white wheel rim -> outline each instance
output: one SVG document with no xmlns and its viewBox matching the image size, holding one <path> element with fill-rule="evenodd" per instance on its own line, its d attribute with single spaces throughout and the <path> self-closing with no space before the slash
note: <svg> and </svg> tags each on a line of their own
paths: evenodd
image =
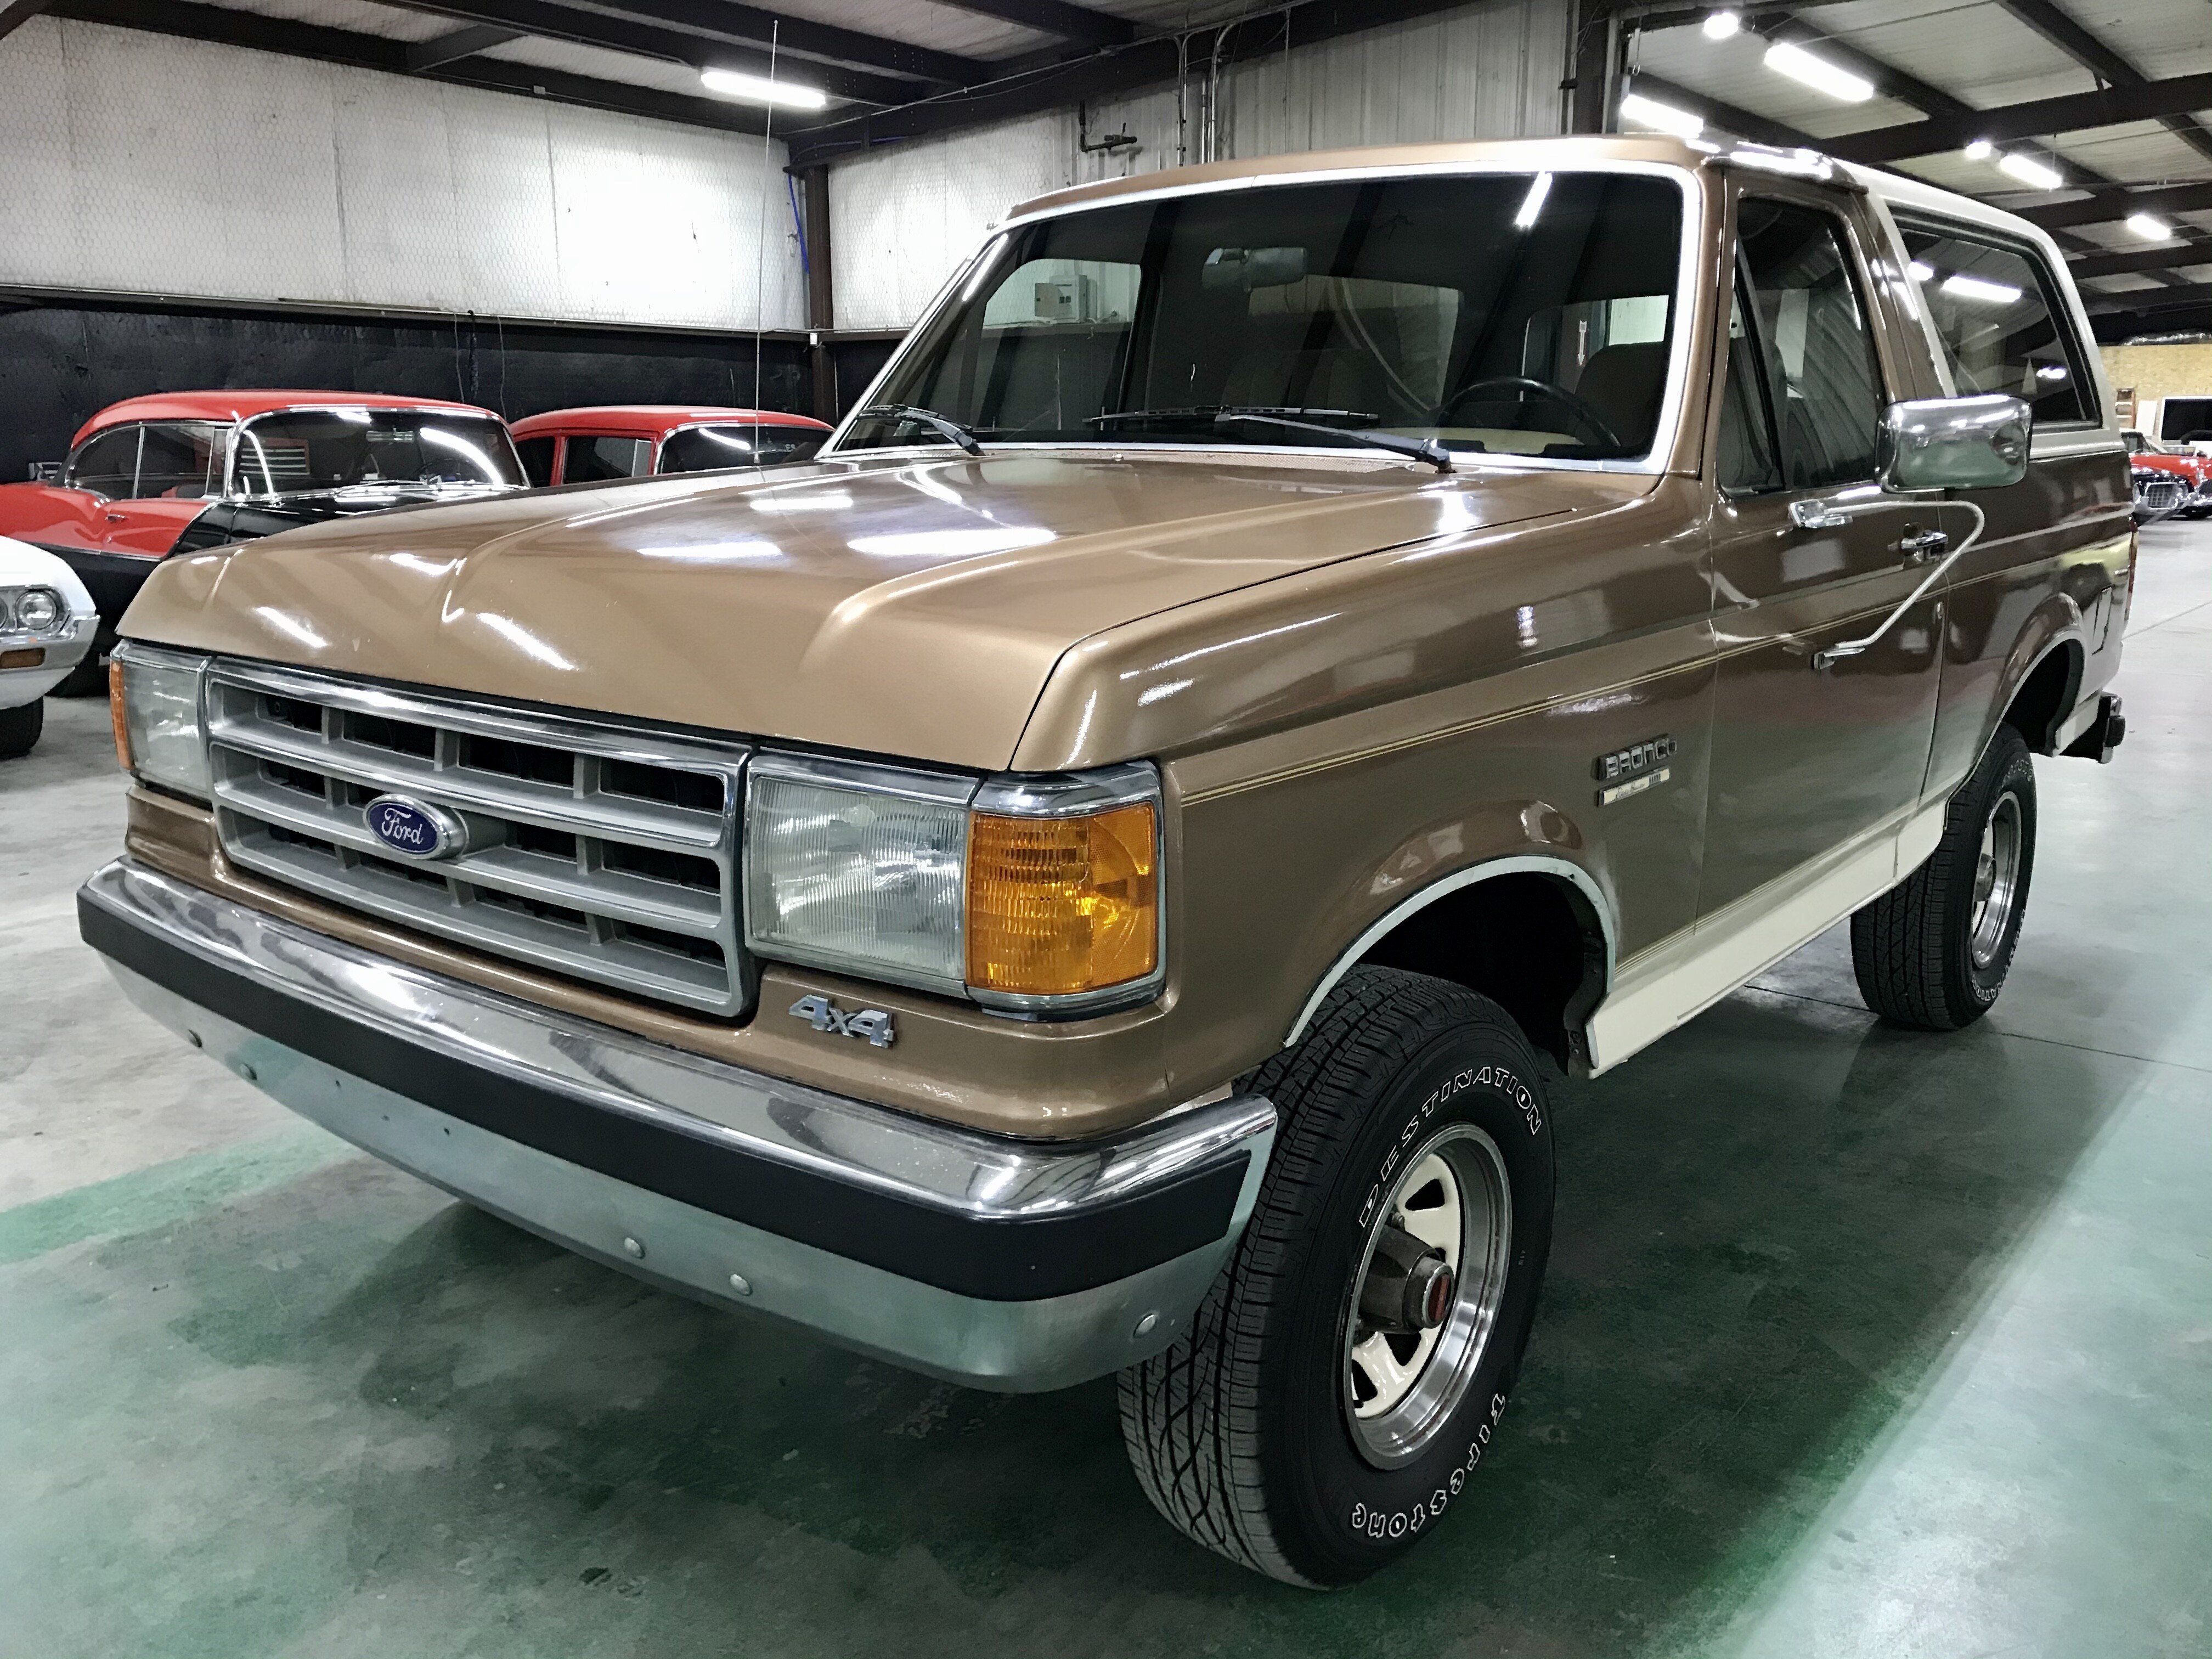
<svg viewBox="0 0 2212 1659">
<path fill-rule="evenodd" d="M 1489 1136 L 1475 1126 L 1461 1124 L 1442 1130 L 1413 1156 L 1371 1219 L 1344 1313 L 1342 1390 L 1346 1419 L 1362 1455 L 1376 1467 L 1393 1467 L 1418 1456 L 1457 1409 L 1487 1345 L 1503 1297 L 1510 1254 L 1510 1200 L 1501 1154 Z M 1442 1254 L 1455 1275 L 1453 1304 L 1440 1326 L 1416 1334 L 1364 1329 L 1360 1302 L 1383 1229 L 1394 1224 Z"/>
</svg>

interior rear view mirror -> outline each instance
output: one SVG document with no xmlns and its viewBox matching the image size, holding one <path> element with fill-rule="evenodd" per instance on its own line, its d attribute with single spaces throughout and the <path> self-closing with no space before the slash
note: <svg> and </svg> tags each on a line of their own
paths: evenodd
<svg viewBox="0 0 2212 1659">
<path fill-rule="evenodd" d="M 1886 410 L 1878 442 L 1877 476 L 1883 489 L 1896 491 L 2000 489 L 2016 483 L 2025 477 L 2033 420 L 2029 406 L 2019 398 L 1999 394 L 1896 402 Z"/>
<path fill-rule="evenodd" d="M 1250 248 L 1218 248 L 1212 251 L 1202 267 L 1202 286 L 1207 292 L 1233 289 L 1249 292 L 1257 289 L 1285 286 L 1303 280 L 1308 273 L 1306 250 L 1301 246 Z"/>
</svg>

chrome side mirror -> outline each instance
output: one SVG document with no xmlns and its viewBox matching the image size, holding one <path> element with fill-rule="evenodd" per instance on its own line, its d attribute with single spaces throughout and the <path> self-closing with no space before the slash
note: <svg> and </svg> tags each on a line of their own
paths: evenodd
<svg viewBox="0 0 2212 1659">
<path fill-rule="evenodd" d="M 2020 483 L 2027 473 L 2033 416 L 2024 400 L 2005 394 L 1901 401 L 1886 410 L 1877 440 L 1876 477 L 1884 490 L 1904 492 L 1950 489 L 1998 489 Z"/>
</svg>

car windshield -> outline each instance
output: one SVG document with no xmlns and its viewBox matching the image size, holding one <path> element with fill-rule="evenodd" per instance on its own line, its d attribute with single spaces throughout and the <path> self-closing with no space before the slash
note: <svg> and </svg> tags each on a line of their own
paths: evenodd
<svg viewBox="0 0 2212 1659">
<path fill-rule="evenodd" d="M 983 442 L 1347 447 L 1344 429 L 1440 441 L 1451 451 L 1586 461 L 1643 457 L 1653 445 L 1668 378 L 1681 248 L 1683 191 L 1666 178 L 1617 173 L 1559 172 L 1352 179 L 1192 194 L 1076 211 L 1018 228 L 994 240 L 871 401 L 950 418 Z M 857 420 L 845 447 L 943 444 L 947 436 L 912 416 L 883 412 Z"/>
<path fill-rule="evenodd" d="M 522 486 L 526 479 L 505 426 L 492 417 L 448 411 L 356 408 L 282 412 L 246 422 L 235 447 L 235 487 L 251 495 L 284 495 L 350 487 L 410 483 Z"/>
<path fill-rule="evenodd" d="M 802 427 L 732 424 L 690 428 L 671 434 L 663 444 L 658 471 L 665 474 L 741 467 L 775 465 L 811 459 L 827 434 L 819 429 Z"/>
</svg>

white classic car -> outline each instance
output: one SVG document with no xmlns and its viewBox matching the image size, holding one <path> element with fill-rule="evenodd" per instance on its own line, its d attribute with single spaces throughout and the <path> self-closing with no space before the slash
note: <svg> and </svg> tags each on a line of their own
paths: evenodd
<svg viewBox="0 0 2212 1659">
<path fill-rule="evenodd" d="M 60 558 L 23 542 L 0 536 L 0 759 L 27 754 L 43 730 L 43 698 L 79 661 L 94 641 L 98 620 L 91 597 L 83 584 Z"/>
</svg>

